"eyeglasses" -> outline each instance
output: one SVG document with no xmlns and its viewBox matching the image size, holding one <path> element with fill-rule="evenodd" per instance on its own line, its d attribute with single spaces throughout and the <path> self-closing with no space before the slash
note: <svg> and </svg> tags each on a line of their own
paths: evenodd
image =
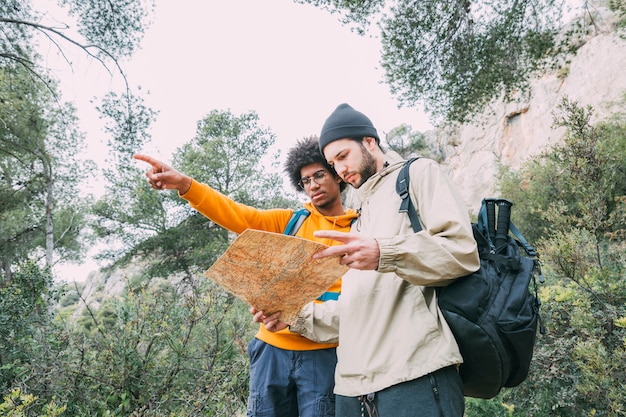
<svg viewBox="0 0 626 417">
<path fill-rule="evenodd" d="M 314 173 L 311 177 L 305 177 L 301 178 L 298 182 L 298 186 L 302 189 L 304 190 L 306 188 L 310 187 L 312 179 L 316 184 L 321 185 L 325 182 L 327 173 L 325 170 L 319 170 Z"/>
</svg>

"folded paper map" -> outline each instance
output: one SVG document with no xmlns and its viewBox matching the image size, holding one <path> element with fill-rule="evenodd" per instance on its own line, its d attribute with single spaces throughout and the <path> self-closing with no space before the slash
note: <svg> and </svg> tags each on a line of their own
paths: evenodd
<svg viewBox="0 0 626 417">
<path fill-rule="evenodd" d="M 281 320 L 293 325 L 301 308 L 321 295 L 349 269 L 345 266 L 340 264 L 337 257 L 328 257 L 318 260 L 312 259 L 312 254 L 329 246 L 298 237 L 249 229 L 238 236 L 228 250 L 204 273 L 207 277 L 238 298 L 257 309 L 269 313 L 281 311 Z"/>
</svg>

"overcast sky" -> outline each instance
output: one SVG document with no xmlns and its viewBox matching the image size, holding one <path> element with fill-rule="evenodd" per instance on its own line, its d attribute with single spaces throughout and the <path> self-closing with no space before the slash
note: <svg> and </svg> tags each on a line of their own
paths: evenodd
<svg viewBox="0 0 626 417">
<path fill-rule="evenodd" d="M 145 103 L 160 113 L 152 130 L 153 144 L 141 151 L 170 162 L 173 151 L 194 136 L 197 122 L 212 110 L 230 110 L 236 115 L 251 111 L 257 112 L 262 126 L 271 128 L 277 137 L 277 146 L 287 148 L 300 138 L 319 133 L 323 122 L 339 103 L 347 102 L 370 117 L 381 136 L 404 122 L 421 132 L 432 128 L 426 116 L 416 109 L 400 109 L 383 81 L 383 72 L 379 64 L 380 40 L 357 35 L 339 23 L 337 17 L 313 6 L 296 4 L 289 0 L 214 0 L 202 1 L 182 0 L 158 1 L 153 23 L 146 33 L 140 50 L 123 66 L 132 85 L 149 92 Z M 70 54 L 72 67 L 59 60 L 54 47 L 43 44 L 42 52 L 48 64 L 53 66 L 60 79 L 63 98 L 76 104 L 81 120 L 81 129 L 87 133 L 89 156 L 101 166 L 106 155 L 103 145 L 107 140 L 91 100 L 111 89 L 119 90 L 121 76 L 108 74 L 98 63 L 80 54 Z M 66 22 L 67 18 L 56 9 L 47 18 Z M 90 191 L 98 194 L 100 185 L 95 183 Z"/>
</svg>

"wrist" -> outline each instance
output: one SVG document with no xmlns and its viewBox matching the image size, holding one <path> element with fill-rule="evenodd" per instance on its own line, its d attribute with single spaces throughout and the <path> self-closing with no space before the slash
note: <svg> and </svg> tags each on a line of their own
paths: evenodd
<svg viewBox="0 0 626 417">
<path fill-rule="evenodd" d="M 188 177 L 185 177 L 183 181 L 180 188 L 179 189 L 179 194 L 182 195 L 186 194 L 189 190 L 191 187 L 192 183 L 192 179 Z"/>
</svg>

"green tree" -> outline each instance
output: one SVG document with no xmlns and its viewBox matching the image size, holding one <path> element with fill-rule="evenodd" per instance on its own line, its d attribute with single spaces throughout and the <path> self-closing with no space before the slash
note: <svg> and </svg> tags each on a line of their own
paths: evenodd
<svg viewBox="0 0 626 417">
<path fill-rule="evenodd" d="M 36 235 L 41 233 L 42 217 L 33 214 L 31 207 L 34 201 L 45 189 L 42 172 L 38 167 L 39 155 L 44 152 L 45 127 L 37 91 L 23 81 L 23 72 L 13 71 L 9 68 L 0 71 L 0 80 L 3 99 L 0 103 L 0 164 L 1 180 L 0 197 L 3 203 L 0 207 L 0 245 L 1 267 L 6 278 L 10 279 L 12 266 L 32 252 Z"/>
<path fill-rule="evenodd" d="M 46 266 L 51 267 L 59 260 L 70 259 L 79 255 L 83 247 L 80 231 L 86 222 L 85 218 L 86 202 L 75 198 L 79 184 L 87 174 L 91 163 L 76 158 L 84 139 L 76 127 L 75 109 L 68 105 L 60 105 L 53 100 L 49 89 L 54 87 L 50 83 L 46 88 L 30 82 L 28 75 L 20 68 L 6 67 L 0 70 L 1 97 L 0 104 L 0 215 L 0 268 L 8 278 L 11 267 L 29 258 L 44 258 Z"/>
<path fill-rule="evenodd" d="M 46 265 L 51 266 L 60 261 L 72 261 L 81 259 L 85 252 L 92 242 L 92 237 L 89 231 L 89 214 L 92 210 L 93 199 L 85 194 L 81 189 L 82 184 L 92 178 L 96 170 L 95 163 L 91 160 L 81 158 L 80 154 L 85 148 L 85 136 L 78 128 L 78 121 L 75 108 L 69 102 L 61 107 L 52 106 L 49 112 L 49 117 L 53 117 L 54 122 L 50 125 L 46 142 L 46 147 L 51 165 L 46 177 L 46 193 L 43 202 L 46 208 Z"/>
<path fill-rule="evenodd" d="M 0 393 L 5 394 L 13 387 L 28 386 L 30 394 L 40 395 L 47 394 L 46 390 L 54 377 L 50 372 L 52 360 L 58 351 L 54 342 L 54 330 L 53 316 L 49 306 L 55 301 L 56 293 L 50 290 L 52 283 L 52 277 L 50 273 L 40 270 L 32 261 L 16 267 L 11 280 L 0 282 Z"/>
<path fill-rule="evenodd" d="M 430 149 L 423 134 L 419 132 L 413 132 L 411 126 L 403 124 L 392 129 L 386 137 L 386 141 L 390 149 L 396 152 L 405 158 L 418 155 L 426 157 L 432 157 L 435 152 Z"/>
<path fill-rule="evenodd" d="M 568 40 L 592 29 L 595 10 L 590 1 L 579 2 L 589 18 L 572 27 L 564 36 L 560 37 L 562 14 L 566 8 L 563 0 L 497 1 L 437 0 L 418 1 L 410 0 L 389 1 L 378 0 L 295 0 L 299 3 L 309 3 L 341 15 L 341 19 L 361 33 L 370 32 L 372 23 L 379 27 L 381 43 L 381 63 L 391 91 L 403 105 L 423 104 L 435 121 L 466 121 L 483 109 L 491 99 L 504 97 L 509 100 L 527 89 L 530 77 L 553 66 L 557 66 L 577 47 Z M 608 6 L 622 13 L 626 10 L 624 3 L 612 1 Z"/>
<path fill-rule="evenodd" d="M 10 0 L 0 3 L 0 81 L 3 87 L 0 94 L 1 141 L 0 152 L 2 219 L 11 219 L 10 223 L 2 221 L 0 245 L 0 268 L 5 275 L 10 276 L 11 265 L 29 256 L 40 256 L 49 267 L 59 260 L 77 259 L 83 250 L 81 231 L 86 221 L 84 215 L 90 200 L 75 198 L 78 194 L 74 185 L 90 168 L 74 159 L 83 139 L 76 129 L 75 110 L 61 102 L 55 81 L 35 51 L 41 42 L 46 42 L 71 66 L 68 56 L 76 49 L 99 62 L 110 72 L 115 68 L 124 76 L 118 63 L 119 58 L 131 56 L 140 41 L 154 3 L 150 1 L 127 2 L 115 0 L 105 3 L 83 0 L 63 0 L 58 3 L 68 15 L 64 23 L 54 15 L 60 12 L 45 9 L 46 5 L 25 1 Z M 37 255 L 33 249 L 41 250 Z"/>
<path fill-rule="evenodd" d="M 179 166 L 181 171 L 225 194 L 239 202 L 259 207 L 271 207 L 285 200 L 281 197 L 284 193 L 280 176 L 271 170 L 277 170 L 280 157 L 280 150 L 271 156 L 267 154 L 270 148 L 275 142 L 275 135 L 270 129 L 259 126 L 259 117 L 254 111 L 237 116 L 228 111 L 214 110 L 197 123 L 196 137 L 176 151 L 174 161 L 175 166 Z"/>
<path fill-rule="evenodd" d="M 99 256 L 104 259 L 117 260 L 133 247 L 146 238 L 166 229 L 166 216 L 162 198 L 151 190 L 145 179 L 141 167 L 134 163 L 132 156 L 152 139 L 149 130 L 156 116 L 156 112 L 145 106 L 142 97 L 133 95 L 121 97 L 112 91 L 102 100 L 102 104 L 98 107 L 101 117 L 107 120 L 105 131 L 109 136 L 107 146 L 109 150 L 103 174 L 107 180 L 104 194 L 94 205 L 94 230 L 97 237 L 109 245 Z"/>
<path fill-rule="evenodd" d="M 624 142 L 624 114 L 616 114 L 611 121 L 594 126 L 590 124 L 592 108 L 585 109 L 565 98 L 555 112 L 555 127 L 564 126 L 567 130 L 567 135 L 562 145 L 556 146 L 530 160 L 517 171 L 506 167 L 502 168 L 499 186 L 501 194 L 509 196 L 515 203 L 516 221 L 530 240 L 535 241 L 546 238 L 556 228 L 582 227 L 591 230 L 598 240 L 605 234 L 613 235 L 621 230 L 616 217 L 620 212 L 615 210 L 620 206 L 618 196 L 626 194 L 626 173 L 622 156 L 626 151 Z M 559 211 L 564 211 L 572 215 L 560 217 Z"/>
</svg>

